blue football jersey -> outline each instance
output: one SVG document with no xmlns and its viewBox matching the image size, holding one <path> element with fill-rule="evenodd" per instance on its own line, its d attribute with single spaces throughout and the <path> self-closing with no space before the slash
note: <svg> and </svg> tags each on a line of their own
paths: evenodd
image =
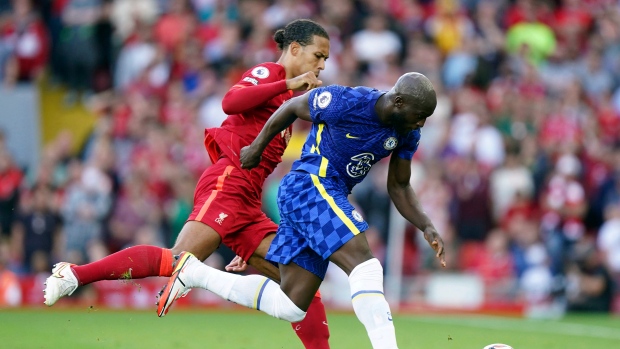
<svg viewBox="0 0 620 349">
<path fill-rule="evenodd" d="M 405 159 L 411 159 L 417 149 L 420 138 L 420 130 L 413 130 L 406 135 L 399 135 L 394 128 L 381 124 L 374 109 L 377 99 L 387 92 L 365 87 L 349 87 L 333 85 L 314 89 L 310 92 L 308 103 L 313 124 L 302 150 L 301 158 L 293 164 L 292 170 L 300 170 L 322 177 L 337 177 L 349 193 L 354 186 L 363 180 L 372 166 L 377 162 L 395 152 L 396 155 Z"/>
</svg>

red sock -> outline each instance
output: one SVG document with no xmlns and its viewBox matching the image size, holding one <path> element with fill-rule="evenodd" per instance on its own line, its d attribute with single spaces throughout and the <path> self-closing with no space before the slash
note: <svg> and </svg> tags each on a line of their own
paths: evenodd
<svg viewBox="0 0 620 349">
<path fill-rule="evenodd" d="M 78 280 L 80 286 L 86 285 L 90 283 L 102 280 L 135 279 L 139 279 L 151 276 L 171 276 L 172 272 L 173 257 L 170 250 L 154 246 L 140 245 L 127 248 L 95 262 L 80 266 L 72 266 L 72 269 Z"/>
<path fill-rule="evenodd" d="M 304 345 L 305 349 L 330 349 L 328 340 L 330 335 L 324 306 L 321 300 L 320 295 L 318 292 L 309 306 L 305 319 L 300 322 L 294 323 L 291 324 L 297 335 Z"/>
</svg>

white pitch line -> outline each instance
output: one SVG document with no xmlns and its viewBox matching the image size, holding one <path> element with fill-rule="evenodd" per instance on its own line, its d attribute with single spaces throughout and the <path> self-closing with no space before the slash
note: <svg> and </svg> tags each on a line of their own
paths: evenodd
<svg viewBox="0 0 620 349">
<path fill-rule="evenodd" d="M 568 323 L 539 321 L 535 320 L 523 320 L 521 321 L 496 317 L 487 317 L 483 318 L 475 317 L 467 317 L 460 319 L 437 317 L 439 318 L 410 318 L 411 320 L 425 323 L 438 324 L 448 324 L 458 326 L 519 331 L 524 332 L 549 333 L 596 338 L 603 338 L 620 340 L 620 328 L 615 329 L 609 327 Z"/>
</svg>

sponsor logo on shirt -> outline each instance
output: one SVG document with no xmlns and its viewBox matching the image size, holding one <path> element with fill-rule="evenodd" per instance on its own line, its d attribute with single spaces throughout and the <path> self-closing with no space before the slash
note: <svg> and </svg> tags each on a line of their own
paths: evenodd
<svg viewBox="0 0 620 349">
<path fill-rule="evenodd" d="M 348 164 L 346 169 L 349 176 L 354 177 L 352 178 L 363 176 L 367 174 L 371 167 L 371 163 L 374 159 L 374 154 L 370 153 L 363 153 L 352 157 L 351 160 L 353 161 Z"/>
<path fill-rule="evenodd" d="M 258 80 L 255 79 L 250 77 L 246 77 L 242 79 L 244 80 L 243 81 L 251 83 L 254 85 L 258 85 Z"/>
<path fill-rule="evenodd" d="M 268 69 L 264 67 L 259 66 L 254 68 L 251 73 L 254 76 L 261 79 L 265 79 L 265 78 L 269 77 L 270 73 Z"/>
</svg>

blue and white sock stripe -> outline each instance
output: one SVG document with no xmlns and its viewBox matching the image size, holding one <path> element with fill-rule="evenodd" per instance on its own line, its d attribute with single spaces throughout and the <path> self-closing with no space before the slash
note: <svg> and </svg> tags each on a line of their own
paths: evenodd
<svg viewBox="0 0 620 349">
<path fill-rule="evenodd" d="M 352 301 L 356 301 L 355 300 L 363 297 L 374 296 L 379 296 L 384 297 L 384 293 L 382 291 L 376 290 L 362 290 L 355 293 L 351 296 Z"/>
<path fill-rule="evenodd" d="M 264 290 L 270 279 L 266 278 L 265 279 L 261 285 L 257 290 L 254 301 L 254 307 L 252 307 L 260 311 L 260 303 Z"/>
</svg>

